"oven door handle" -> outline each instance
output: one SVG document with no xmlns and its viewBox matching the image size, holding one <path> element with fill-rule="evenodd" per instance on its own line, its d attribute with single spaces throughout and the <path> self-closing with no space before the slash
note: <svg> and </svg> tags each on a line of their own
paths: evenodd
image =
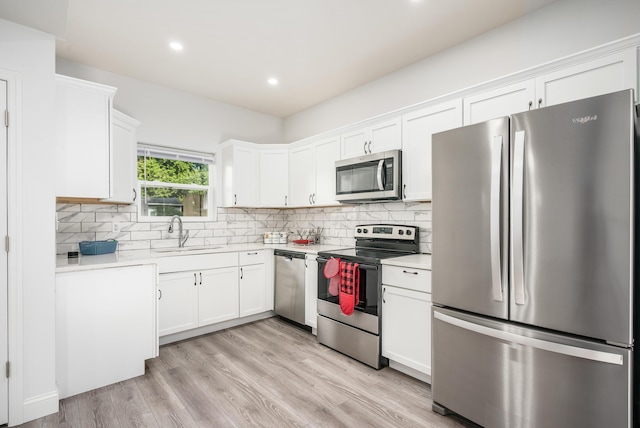
<svg viewBox="0 0 640 428">
<path fill-rule="evenodd" d="M 360 264 L 360 262 L 358 268 L 365 270 L 379 270 L 379 266 L 378 265 L 364 264 Z M 324 263 L 328 262 L 329 259 L 322 257 L 317 257 L 316 261 L 319 263 Z"/>
</svg>

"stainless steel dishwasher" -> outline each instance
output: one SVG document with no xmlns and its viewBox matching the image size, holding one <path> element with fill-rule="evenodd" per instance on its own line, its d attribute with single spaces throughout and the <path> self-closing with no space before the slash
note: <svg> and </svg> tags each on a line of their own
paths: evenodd
<svg viewBox="0 0 640 428">
<path fill-rule="evenodd" d="M 276 314 L 300 324 L 305 325 L 305 255 L 302 253 L 283 250 L 275 250 L 275 300 L 274 305 Z"/>
</svg>

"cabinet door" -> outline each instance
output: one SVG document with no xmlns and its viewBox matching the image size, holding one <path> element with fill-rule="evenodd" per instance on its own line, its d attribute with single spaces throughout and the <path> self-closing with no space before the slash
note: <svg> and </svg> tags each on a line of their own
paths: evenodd
<svg viewBox="0 0 640 428">
<path fill-rule="evenodd" d="M 255 207 L 259 205 L 259 159 L 257 151 L 254 149 L 243 147 L 234 147 L 233 152 L 233 203 L 235 206 L 248 207 Z"/>
<path fill-rule="evenodd" d="M 536 94 L 539 106 L 548 106 L 631 88 L 636 89 L 637 81 L 637 67 L 634 49 L 629 49 L 624 51 L 582 64 L 556 71 L 537 78 L 536 83 Z"/>
<path fill-rule="evenodd" d="M 284 207 L 288 205 L 288 150 L 284 149 L 282 150 L 262 150 L 259 154 L 260 164 L 259 171 L 260 207 Z"/>
<path fill-rule="evenodd" d="M 204 270 L 197 275 L 198 289 L 198 325 L 202 326 L 237 318 L 239 313 L 238 296 L 238 271 L 237 267 L 224 268 Z"/>
<path fill-rule="evenodd" d="M 314 255 L 307 255 L 305 262 L 305 324 L 313 328 L 317 328 L 317 304 L 318 268 L 318 264 Z"/>
<path fill-rule="evenodd" d="M 144 360 L 158 356 L 156 312 L 156 270 L 153 264 L 119 268 L 109 268 L 56 274 L 56 377 L 59 394 L 63 398 L 118 382 L 144 374 L 145 367 Z"/>
<path fill-rule="evenodd" d="M 341 159 L 346 159 L 354 157 L 362 156 L 370 153 L 367 146 L 369 142 L 369 128 L 365 128 L 345 133 L 341 135 Z"/>
<path fill-rule="evenodd" d="M 111 196 L 107 200 L 111 202 L 117 202 L 132 203 L 136 201 L 137 195 L 137 145 L 136 130 L 140 123 L 136 120 L 113 109 L 112 114 L 112 133 L 111 192 Z"/>
<path fill-rule="evenodd" d="M 313 160 L 315 164 L 315 193 L 312 198 L 316 205 L 340 205 L 335 199 L 336 186 L 335 183 L 335 162 L 340 159 L 340 139 L 338 135 L 334 137 L 321 140 L 314 143 L 314 156 Z"/>
<path fill-rule="evenodd" d="M 198 327 L 198 282 L 197 273 L 191 272 L 177 272 L 179 273 L 161 274 L 159 282 L 159 336 L 171 334 Z"/>
<path fill-rule="evenodd" d="M 240 266 L 240 288 L 239 292 L 240 300 L 240 317 L 246 316 L 263 312 L 268 310 L 267 301 L 267 293 L 265 277 L 265 265 L 263 264 Z"/>
<path fill-rule="evenodd" d="M 470 125 L 488 120 L 526 111 L 532 108 L 537 108 L 534 102 L 535 96 L 535 80 L 532 79 L 473 96 L 464 99 L 464 125 Z"/>
<path fill-rule="evenodd" d="M 400 149 L 402 144 L 401 134 L 401 116 L 393 119 L 376 124 L 371 127 L 369 133 L 370 144 L 367 145 L 368 153 L 376 153 L 396 149 Z"/>
<path fill-rule="evenodd" d="M 431 200 L 432 194 L 432 172 L 431 149 L 432 134 L 461 126 L 462 122 L 462 103 L 461 99 L 451 101 L 409 113 L 403 116 L 403 158 L 402 172 L 403 180 L 403 199 L 406 201 Z"/>
<path fill-rule="evenodd" d="M 401 288 L 383 285 L 382 350 L 382 355 L 394 361 L 431 376 L 431 294 L 418 292 Z"/>
<path fill-rule="evenodd" d="M 289 152 L 289 206 L 294 207 L 302 207 L 311 205 L 312 201 L 311 197 L 315 190 L 315 175 L 313 170 L 314 164 L 313 145 L 310 143 L 303 146 L 292 148 Z"/>
<path fill-rule="evenodd" d="M 114 88 L 57 75 L 56 83 L 56 197 L 106 198 L 110 197 L 110 120 L 111 100 L 115 92 Z"/>
</svg>

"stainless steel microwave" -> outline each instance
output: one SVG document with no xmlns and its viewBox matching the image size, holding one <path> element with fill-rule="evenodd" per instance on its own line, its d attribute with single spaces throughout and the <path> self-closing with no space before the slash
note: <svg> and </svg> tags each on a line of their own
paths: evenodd
<svg viewBox="0 0 640 428">
<path fill-rule="evenodd" d="M 398 200 L 402 198 L 401 171 L 401 150 L 394 150 L 336 161 L 336 200 L 343 202 L 367 202 L 389 200 Z"/>
</svg>

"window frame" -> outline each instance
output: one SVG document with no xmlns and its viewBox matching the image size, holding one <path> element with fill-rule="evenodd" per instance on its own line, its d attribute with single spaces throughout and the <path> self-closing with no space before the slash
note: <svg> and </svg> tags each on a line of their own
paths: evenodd
<svg viewBox="0 0 640 428">
<path fill-rule="evenodd" d="M 207 190 L 207 216 L 180 216 L 181 220 L 186 223 L 217 221 L 217 196 L 215 192 L 216 187 L 215 185 L 217 174 L 215 153 L 208 153 L 192 151 L 170 147 L 165 147 L 140 143 L 137 145 L 136 158 L 136 179 L 138 194 L 139 196 L 137 205 L 138 215 L 138 222 L 145 223 L 164 223 L 169 222 L 172 216 L 153 216 L 143 215 L 143 208 L 142 206 L 145 195 L 142 190 L 144 186 L 149 187 L 168 187 L 183 190 Z M 138 156 L 144 155 L 140 152 L 160 153 L 165 154 L 167 159 L 171 159 L 173 155 L 175 160 L 197 163 L 198 159 L 202 159 L 202 163 L 207 163 L 209 166 L 209 178 L 207 186 L 193 184 L 167 183 L 155 181 L 142 181 L 138 179 L 137 169 L 138 161 Z M 151 157 L 161 157 L 159 156 L 148 156 Z"/>
</svg>

